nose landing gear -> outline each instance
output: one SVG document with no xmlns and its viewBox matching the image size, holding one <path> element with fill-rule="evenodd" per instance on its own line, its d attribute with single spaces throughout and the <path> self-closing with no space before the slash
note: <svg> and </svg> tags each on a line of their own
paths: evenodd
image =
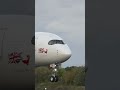
<svg viewBox="0 0 120 90">
<path fill-rule="evenodd" d="M 50 64 L 50 68 L 54 70 L 52 70 L 52 75 L 50 77 L 50 82 L 58 82 L 58 78 L 57 71 L 58 73 L 57 67 L 60 65 L 56 64 Z"/>
</svg>

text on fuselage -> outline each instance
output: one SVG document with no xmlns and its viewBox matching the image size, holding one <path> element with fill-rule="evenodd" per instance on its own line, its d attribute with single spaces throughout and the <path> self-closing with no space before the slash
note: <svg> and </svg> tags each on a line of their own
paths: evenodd
<svg viewBox="0 0 120 90">
<path fill-rule="evenodd" d="M 46 53 L 47 54 L 48 53 L 48 49 L 43 48 L 39 48 L 38 53 Z"/>
</svg>

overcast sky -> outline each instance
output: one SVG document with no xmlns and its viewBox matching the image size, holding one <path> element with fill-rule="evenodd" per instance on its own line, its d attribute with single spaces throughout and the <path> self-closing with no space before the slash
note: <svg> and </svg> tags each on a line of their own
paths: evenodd
<svg viewBox="0 0 120 90">
<path fill-rule="evenodd" d="M 78 66 L 85 65 L 85 0 L 35 0 L 35 31 L 38 32 L 48 32 L 56 34 L 62 38 L 67 43 L 70 48 L 72 52 L 72 57 L 67 61 L 62 64 L 63 67 L 70 66 Z"/>
</svg>

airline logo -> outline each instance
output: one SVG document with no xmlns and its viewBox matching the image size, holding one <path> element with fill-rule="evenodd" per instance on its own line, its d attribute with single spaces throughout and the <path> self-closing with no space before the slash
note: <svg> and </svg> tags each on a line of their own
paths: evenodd
<svg viewBox="0 0 120 90">
<path fill-rule="evenodd" d="M 48 49 L 43 48 L 39 48 L 38 52 L 41 53 L 46 53 L 47 54 L 48 53 Z"/>
<path fill-rule="evenodd" d="M 26 55 L 26 57 L 22 57 L 22 54 L 24 53 L 20 52 L 21 53 L 17 52 L 13 52 L 9 54 L 8 55 L 9 60 L 8 63 L 11 64 L 13 63 L 16 64 L 20 63 L 20 61 L 24 64 L 29 65 L 30 55 Z"/>
</svg>

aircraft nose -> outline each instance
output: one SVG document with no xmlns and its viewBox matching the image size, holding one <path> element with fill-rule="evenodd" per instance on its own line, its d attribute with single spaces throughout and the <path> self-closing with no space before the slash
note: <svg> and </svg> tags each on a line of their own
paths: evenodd
<svg viewBox="0 0 120 90">
<path fill-rule="evenodd" d="M 70 58 L 72 54 L 70 48 L 68 46 L 65 50 L 64 48 L 64 54 L 63 52 L 64 56 L 64 57 L 66 60 Z"/>
<path fill-rule="evenodd" d="M 57 57 L 59 60 L 58 61 L 62 63 L 63 62 L 67 61 L 72 55 L 70 48 L 66 45 L 65 46 L 60 48 L 60 46 L 58 51 L 57 54 L 58 52 Z"/>
<path fill-rule="evenodd" d="M 65 57 L 69 59 L 70 58 L 72 54 L 71 55 L 71 50 L 70 49 L 66 51 L 65 50 L 64 56 L 65 54 Z"/>
</svg>

